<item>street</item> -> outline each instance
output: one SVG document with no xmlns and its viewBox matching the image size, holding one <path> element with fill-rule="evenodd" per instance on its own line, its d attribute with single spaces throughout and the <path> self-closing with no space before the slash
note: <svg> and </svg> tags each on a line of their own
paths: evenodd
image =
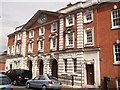
<svg viewBox="0 0 120 90">
<path fill-rule="evenodd" d="M 38 89 L 34 89 L 33 87 L 32 89 L 27 89 L 26 86 L 13 86 L 13 90 L 38 90 Z M 69 87 L 64 87 L 64 85 L 61 90 L 81 90 L 81 89 L 78 88 L 69 88 Z M 84 90 L 82 89 L 82 90 Z"/>
</svg>

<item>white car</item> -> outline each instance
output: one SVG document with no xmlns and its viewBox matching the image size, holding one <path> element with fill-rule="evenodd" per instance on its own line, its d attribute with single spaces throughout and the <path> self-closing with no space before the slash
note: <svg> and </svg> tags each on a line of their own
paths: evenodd
<svg viewBox="0 0 120 90">
<path fill-rule="evenodd" d="M 8 77 L 9 76 L 3 75 L 5 74 L 0 74 L 0 90 L 13 90 L 13 87 L 11 81 Z"/>
<path fill-rule="evenodd" d="M 26 84 L 26 88 L 31 88 L 29 87 L 38 88 L 42 88 L 42 90 L 51 89 L 61 89 L 62 87 L 62 82 L 57 80 L 58 79 L 52 76 L 43 75 L 39 75 L 37 76 L 33 79 L 27 81 Z"/>
</svg>

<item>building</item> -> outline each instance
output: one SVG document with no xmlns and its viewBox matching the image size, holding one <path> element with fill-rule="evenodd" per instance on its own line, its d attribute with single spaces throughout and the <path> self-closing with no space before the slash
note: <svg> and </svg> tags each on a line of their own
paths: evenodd
<svg viewBox="0 0 120 90">
<path fill-rule="evenodd" d="M 70 82 L 63 81 L 64 84 L 66 84 L 81 88 L 119 88 L 120 86 L 120 48 L 120 2 L 104 2 L 97 0 L 91 0 L 93 1 L 82 2 L 78 2 L 74 4 L 68 4 L 67 7 L 63 8 L 56 12 L 41 10 L 35 13 L 35 15 L 24 25 L 17 27 L 14 33 L 8 35 L 8 54 L 10 58 L 6 60 L 6 70 L 13 68 L 19 68 L 28 69 L 33 72 L 33 77 L 40 74 L 48 74 L 60 78 L 60 81 L 64 79 L 61 77 L 65 77 Z"/>
<path fill-rule="evenodd" d="M 0 72 L 5 72 L 5 66 L 7 55 L 7 51 L 3 51 L 5 52 L 0 53 Z"/>
</svg>

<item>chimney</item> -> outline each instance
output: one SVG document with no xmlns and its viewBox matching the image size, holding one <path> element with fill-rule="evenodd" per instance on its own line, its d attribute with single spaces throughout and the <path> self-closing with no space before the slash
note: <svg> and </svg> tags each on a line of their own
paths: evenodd
<svg viewBox="0 0 120 90">
<path fill-rule="evenodd" d="M 72 6 L 72 3 L 70 1 L 68 5 L 67 3 L 67 7 Z"/>
</svg>

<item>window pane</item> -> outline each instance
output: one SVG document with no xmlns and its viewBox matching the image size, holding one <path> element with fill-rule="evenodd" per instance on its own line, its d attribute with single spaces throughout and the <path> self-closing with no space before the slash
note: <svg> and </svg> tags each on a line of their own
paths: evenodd
<svg viewBox="0 0 120 90">
<path fill-rule="evenodd" d="M 52 26 L 52 31 L 56 31 L 57 29 L 57 23 L 53 23 Z"/>
<path fill-rule="evenodd" d="M 68 34 L 69 45 L 72 45 L 73 43 L 73 33 L 69 33 L 71 34 Z"/>
<path fill-rule="evenodd" d="M 39 48 L 42 49 L 43 47 L 43 41 L 41 41 L 40 44 L 41 47 Z"/>
<path fill-rule="evenodd" d="M 41 28 L 41 33 L 43 33 L 43 28 Z"/>
<path fill-rule="evenodd" d="M 33 31 L 31 31 L 31 36 L 33 36 Z"/>
<path fill-rule="evenodd" d="M 65 72 L 67 72 L 67 59 L 64 59 L 65 68 Z"/>
<path fill-rule="evenodd" d="M 77 59 L 73 59 L 74 63 L 74 72 L 78 71 L 77 70 Z"/>
<path fill-rule="evenodd" d="M 39 30 L 39 35 L 45 34 L 44 33 L 44 27 L 40 27 Z"/>
<path fill-rule="evenodd" d="M 116 44 L 115 47 L 115 51 L 116 61 L 120 61 L 120 44 Z"/>
<path fill-rule="evenodd" d="M 53 39 L 53 48 L 57 47 L 56 46 L 56 39 Z"/>
<path fill-rule="evenodd" d="M 120 24 L 120 9 L 116 9 L 118 10 L 114 10 L 112 13 L 113 17 L 113 26 L 119 26 Z"/>
<path fill-rule="evenodd" d="M 68 20 L 69 24 L 73 24 L 73 18 L 71 16 Z"/>
<path fill-rule="evenodd" d="M 92 19 L 92 17 L 91 12 L 87 12 L 86 15 L 86 19 L 87 21 Z"/>
<path fill-rule="evenodd" d="M 39 50 L 42 50 L 43 48 L 43 41 L 39 41 Z"/>
<path fill-rule="evenodd" d="M 86 32 L 87 34 L 87 42 L 92 42 L 92 31 L 90 30 Z"/>
<path fill-rule="evenodd" d="M 118 85 L 120 89 L 120 79 L 118 79 Z"/>
</svg>

